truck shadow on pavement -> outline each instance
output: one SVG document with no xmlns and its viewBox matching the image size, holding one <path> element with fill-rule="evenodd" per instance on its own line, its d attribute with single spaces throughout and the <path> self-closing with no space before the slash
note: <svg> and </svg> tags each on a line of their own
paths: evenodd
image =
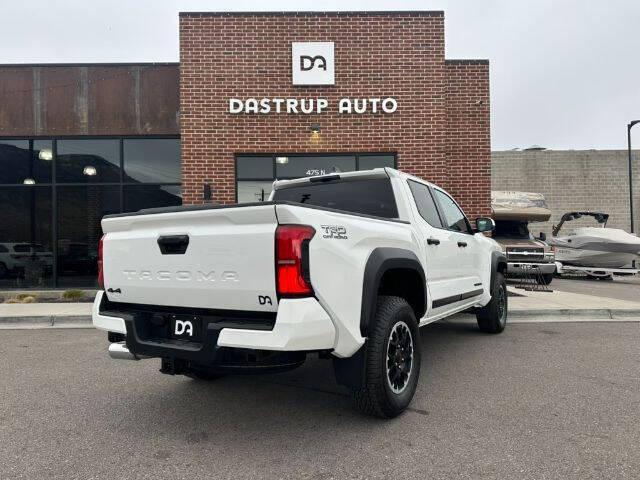
<svg viewBox="0 0 640 480">
<path fill-rule="evenodd" d="M 180 376 L 168 377 L 150 371 L 138 375 L 155 375 L 149 387 L 131 394 L 131 398 L 124 400 L 122 410 L 113 413 L 121 418 L 123 426 L 135 425 L 135 430 L 144 435 L 176 436 L 189 443 L 217 441 L 222 437 L 241 435 L 236 440 L 269 436 L 271 440 L 279 438 L 283 440 L 296 431 L 312 429 L 316 434 L 335 434 L 337 430 L 351 436 L 376 424 L 385 429 L 386 422 L 360 414 L 352 408 L 349 392 L 336 384 L 331 360 L 319 360 L 316 355 L 310 355 L 303 366 L 290 372 L 267 375 L 240 375 L 224 377 L 210 382 L 195 380 Z M 506 341 L 507 332 L 499 336 L 492 336 L 480 333 L 475 324 L 447 321 L 421 328 L 422 356 L 420 383 L 411 407 L 398 421 L 413 423 L 429 415 L 428 407 L 431 388 L 441 388 L 434 385 L 434 379 L 456 375 L 450 371 L 455 359 L 482 351 L 482 344 L 495 342 L 499 337 Z"/>
</svg>

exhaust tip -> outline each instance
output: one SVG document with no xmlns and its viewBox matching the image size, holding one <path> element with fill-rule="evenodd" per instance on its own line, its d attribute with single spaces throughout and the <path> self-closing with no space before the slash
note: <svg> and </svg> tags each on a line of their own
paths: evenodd
<svg viewBox="0 0 640 480">
<path fill-rule="evenodd" d="M 118 342 L 116 343 L 110 343 L 108 350 L 109 355 L 112 359 L 123 360 L 138 360 L 146 358 L 150 358 L 148 357 L 135 354 L 129 350 L 124 342 Z"/>
</svg>

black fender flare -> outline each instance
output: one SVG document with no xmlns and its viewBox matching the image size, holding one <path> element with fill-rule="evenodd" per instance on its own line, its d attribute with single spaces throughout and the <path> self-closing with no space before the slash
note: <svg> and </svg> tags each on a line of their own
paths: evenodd
<svg viewBox="0 0 640 480">
<path fill-rule="evenodd" d="M 360 328 L 363 337 L 367 336 L 369 324 L 376 309 L 377 301 L 377 294 L 384 273 L 392 269 L 410 269 L 416 271 L 422 279 L 422 285 L 424 294 L 422 315 L 426 311 L 427 301 L 427 297 L 426 278 L 424 270 L 417 256 L 412 251 L 404 249 L 391 247 L 380 247 L 373 250 L 368 259 L 365 268 L 363 282 Z M 418 314 L 418 320 L 422 316 Z"/>
<path fill-rule="evenodd" d="M 493 291 L 493 287 L 495 283 L 496 272 L 499 272 L 501 265 L 504 265 L 504 271 L 506 274 L 507 264 L 507 259 L 504 253 L 500 251 L 493 251 L 491 255 L 491 276 L 489 288 L 491 293 Z"/>
</svg>

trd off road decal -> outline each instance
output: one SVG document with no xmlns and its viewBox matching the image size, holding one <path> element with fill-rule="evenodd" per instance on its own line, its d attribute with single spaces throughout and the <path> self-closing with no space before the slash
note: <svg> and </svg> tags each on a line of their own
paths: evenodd
<svg viewBox="0 0 640 480">
<path fill-rule="evenodd" d="M 320 225 L 324 232 L 323 234 L 323 238 L 332 239 L 347 239 L 347 232 L 345 226 L 331 225 Z"/>
</svg>

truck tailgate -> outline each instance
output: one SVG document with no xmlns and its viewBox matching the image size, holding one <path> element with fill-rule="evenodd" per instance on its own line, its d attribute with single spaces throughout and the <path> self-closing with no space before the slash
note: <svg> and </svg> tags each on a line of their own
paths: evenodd
<svg viewBox="0 0 640 480">
<path fill-rule="evenodd" d="M 152 305 L 250 311 L 275 311 L 277 307 L 275 286 L 274 239 L 277 222 L 274 204 L 266 204 L 168 212 L 105 218 L 102 222 L 103 231 L 104 287 L 110 301 Z"/>
</svg>

